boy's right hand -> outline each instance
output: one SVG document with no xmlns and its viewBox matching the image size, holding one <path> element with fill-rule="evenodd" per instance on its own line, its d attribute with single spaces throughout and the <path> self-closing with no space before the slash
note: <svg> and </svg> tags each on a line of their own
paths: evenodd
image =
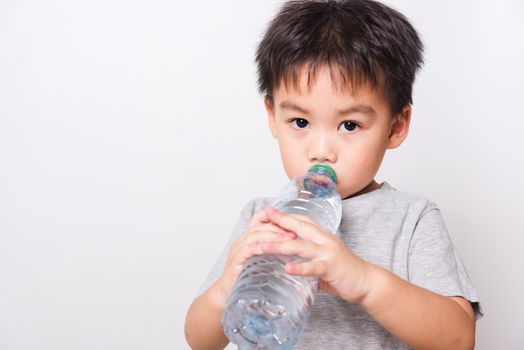
<svg viewBox="0 0 524 350">
<path fill-rule="evenodd" d="M 242 271 L 247 260 L 254 255 L 260 255 L 264 254 L 261 248 L 261 243 L 272 242 L 276 242 L 295 239 L 297 234 L 285 230 L 271 223 L 267 216 L 265 208 L 255 214 L 252 218 L 246 233 L 239 238 L 233 243 L 223 271 L 222 275 L 212 287 L 212 291 L 213 298 L 221 308 L 224 308 L 238 277 Z"/>
</svg>

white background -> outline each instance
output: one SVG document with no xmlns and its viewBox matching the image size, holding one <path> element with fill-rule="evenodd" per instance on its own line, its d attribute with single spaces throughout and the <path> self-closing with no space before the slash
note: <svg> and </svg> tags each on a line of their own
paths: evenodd
<svg viewBox="0 0 524 350">
<path fill-rule="evenodd" d="M 61 349 L 187 349 L 182 331 L 186 310 L 225 243 L 243 205 L 253 197 L 275 195 L 287 181 L 280 162 L 278 149 L 267 128 L 261 99 L 256 90 L 254 52 L 262 33 L 281 1 L 132 1 L 0 0 L 0 350 Z M 387 181 L 395 187 L 427 196 L 440 206 L 456 246 L 478 290 L 486 316 L 478 324 L 477 349 L 524 349 L 524 228 L 523 152 L 524 4 L 520 1 L 390 1 L 386 2 L 410 17 L 426 44 L 425 64 L 416 81 L 411 133 L 404 145 L 388 153 L 376 180 Z"/>
</svg>

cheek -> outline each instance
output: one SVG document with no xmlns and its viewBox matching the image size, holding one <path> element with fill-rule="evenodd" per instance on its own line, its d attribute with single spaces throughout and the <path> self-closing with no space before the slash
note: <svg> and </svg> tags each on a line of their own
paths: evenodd
<svg viewBox="0 0 524 350">
<path fill-rule="evenodd" d="M 353 146 L 357 155 L 370 161 L 376 157 L 382 158 L 383 155 L 387 147 L 388 137 L 382 129 L 378 128 L 377 130 L 370 132 L 357 140 L 356 141 Z"/>
<path fill-rule="evenodd" d="M 356 142 L 352 142 L 351 145 L 346 145 L 347 150 L 344 154 L 344 160 L 340 159 L 346 168 L 349 182 L 354 184 L 367 181 L 374 177 L 382 161 L 385 151 L 385 143 L 381 137 L 376 137 L 374 138 L 364 138 Z"/>
<path fill-rule="evenodd" d="M 380 165 L 384 155 L 386 149 L 383 140 L 378 140 L 369 141 L 361 145 L 355 150 L 354 161 L 362 173 L 366 173 L 375 172 Z"/>
<path fill-rule="evenodd" d="M 286 173 L 289 178 L 295 178 L 304 175 L 303 152 L 297 144 L 280 139 L 279 144 L 281 158 Z"/>
</svg>

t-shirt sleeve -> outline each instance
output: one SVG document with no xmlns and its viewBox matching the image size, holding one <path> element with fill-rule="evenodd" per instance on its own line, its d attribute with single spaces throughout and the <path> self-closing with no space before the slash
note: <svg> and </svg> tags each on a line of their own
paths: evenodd
<svg viewBox="0 0 524 350">
<path fill-rule="evenodd" d="M 253 215 L 262 208 L 257 200 L 253 199 L 246 204 L 242 210 L 239 218 L 232 232 L 226 245 L 215 262 L 203 284 L 199 288 L 196 296 L 203 294 L 221 275 L 224 269 L 226 260 L 227 260 L 232 244 L 240 237 L 244 234 L 250 223 Z"/>
<path fill-rule="evenodd" d="M 440 211 L 434 204 L 430 203 L 417 222 L 409 247 L 408 266 L 408 278 L 410 282 L 444 296 L 460 296 L 471 302 L 477 320 L 483 316 L 478 296 L 464 265 L 454 248 Z"/>
</svg>

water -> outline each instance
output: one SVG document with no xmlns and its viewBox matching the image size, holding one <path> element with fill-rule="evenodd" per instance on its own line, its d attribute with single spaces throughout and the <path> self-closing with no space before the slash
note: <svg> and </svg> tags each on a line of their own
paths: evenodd
<svg viewBox="0 0 524 350">
<path fill-rule="evenodd" d="M 266 256 L 253 257 L 249 262 L 239 278 L 240 283 L 235 287 L 234 293 L 236 297 L 232 298 L 224 314 L 223 324 L 226 336 L 241 349 L 291 349 L 301 331 L 309 314 L 309 307 L 313 301 L 313 289 L 307 279 L 288 275 L 283 268 L 283 263 L 290 258 L 282 256 Z"/>
<path fill-rule="evenodd" d="M 298 214 L 308 216 L 325 230 L 332 232 L 336 231 L 338 227 L 337 220 L 337 213 L 333 207 L 334 205 L 327 201 L 321 200 L 313 200 L 301 198 L 280 202 L 273 206 L 281 211 L 294 214 Z"/>
<path fill-rule="evenodd" d="M 310 277 L 291 276 L 284 271 L 285 262 L 301 260 L 297 257 L 278 255 L 263 255 L 250 258 L 239 277 L 225 308 L 222 320 L 224 331 L 229 340 L 238 345 L 240 350 L 255 349 L 292 349 L 305 325 L 314 301 L 314 293 L 317 288 L 318 279 Z M 341 202 L 334 180 L 337 175 L 329 173 L 323 167 L 309 172 L 305 177 L 292 180 L 273 204 L 274 207 L 284 212 L 308 216 L 324 229 L 334 233 L 338 229 L 341 215 Z"/>
</svg>

